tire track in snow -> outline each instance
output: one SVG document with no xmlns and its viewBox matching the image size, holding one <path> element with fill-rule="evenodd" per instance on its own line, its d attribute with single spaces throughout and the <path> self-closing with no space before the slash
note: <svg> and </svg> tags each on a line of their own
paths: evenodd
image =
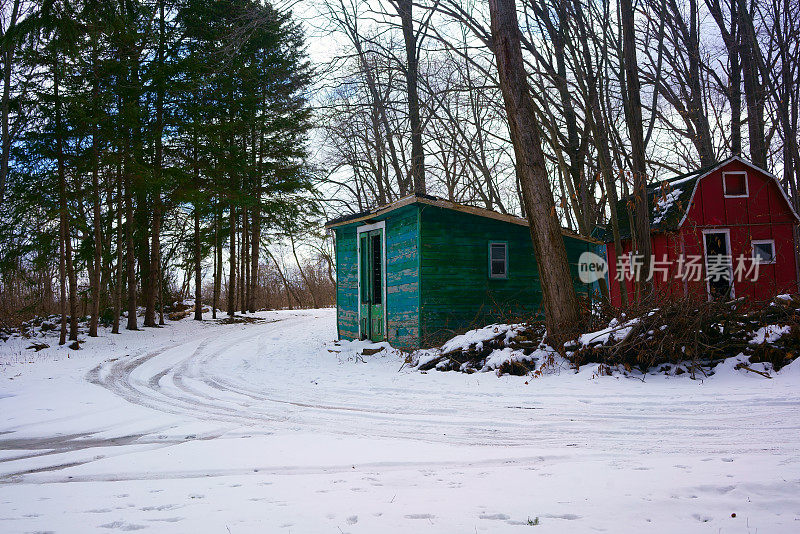
<svg viewBox="0 0 800 534">
<path fill-rule="evenodd" d="M 349 374 L 313 387 L 300 383 L 317 373 L 312 357 L 330 358 L 314 329 L 320 325 L 312 313 L 302 313 L 273 322 L 249 325 L 228 333 L 210 329 L 199 339 L 165 347 L 144 355 L 102 363 L 86 377 L 133 403 L 169 413 L 251 427 L 300 429 L 352 435 L 476 445 L 532 445 L 545 447 L 586 446 L 608 450 L 630 445 L 632 435 L 642 453 L 668 449 L 747 452 L 728 428 L 763 429 L 765 425 L 773 431 L 772 442 L 785 446 L 799 444 L 792 425 L 782 425 L 780 411 L 796 408 L 799 402 L 766 395 L 741 398 L 734 392 L 722 398 L 699 389 L 687 399 L 668 388 L 653 395 L 636 387 L 614 389 L 607 397 L 588 383 L 585 389 L 513 388 L 500 396 L 491 390 L 471 389 L 443 390 L 423 375 L 412 373 L 414 400 L 409 401 L 407 391 L 383 377 L 371 384 L 367 373 L 386 370 L 365 366 L 362 384 L 355 384 Z M 649 388 L 664 387 L 654 383 Z"/>
<path fill-rule="evenodd" d="M 159 349 L 142 356 L 103 363 L 91 371 L 87 377 L 89 381 L 104 387 L 129 402 L 168 413 L 203 418 L 210 418 L 223 422 L 233 422 L 245 424 L 254 422 L 252 415 L 242 415 L 241 405 L 229 406 L 220 399 L 197 391 L 183 385 L 183 373 L 187 372 L 189 362 L 203 354 L 204 350 L 213 342 L 220 341 L 209 336 L 201 341 L 189 354 L 176 362 L 169 358 L 161 363 L 160 359 L 173 352 L 179 352 L 188 345 L 192 345 L 196 342 L 182 343 Z M 148 363 L 156 371 L 142 369 Z M 272 417 L 261 417 L 262 421 L 276 420 Z"/>
</svg>

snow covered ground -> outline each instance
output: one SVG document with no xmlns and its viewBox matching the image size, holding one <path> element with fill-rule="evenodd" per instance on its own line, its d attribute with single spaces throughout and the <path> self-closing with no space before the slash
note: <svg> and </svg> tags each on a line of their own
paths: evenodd
<svg viewBox="0 0 800 534">
<path fill-rule="evenodd" d="M 724 365 L 707 381 L 657 375 L 642 380 L 617 376 L 593 378 L 591 367 L 538 378 L 401 370 L 404 355 L 391 351 L 363 357 L 364 343 L 336 343 L 333 310 L 260 312 L 261 322 L 248 324 L 197 323 L 187 319 L 162 328 L 89 340 L 79 352 L 63 348 L 27 351 L 17 342 L 0 343 L 0 365 L 0 532 L 107 532 L 141 530 L 153 532 L 291 532 L 295 533 L 650 532 L 769 533 L 800 532 L 800 364 L 796 361 L 771 380 Z"/>
</svg>

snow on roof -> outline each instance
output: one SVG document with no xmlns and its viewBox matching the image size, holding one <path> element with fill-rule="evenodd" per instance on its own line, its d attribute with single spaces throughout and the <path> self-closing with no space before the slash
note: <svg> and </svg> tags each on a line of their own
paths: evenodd
<svg viewBox="0 0 800 534">
<path fill-rule="evenodd" d="M 653 219 L 653 225 L 659 225 L 666 215 L 670 210 L 674 204 L 679 198 L 682 192 L 680 189 L 676 189 L 663 196 L 656 199 L 655 212 Z"/>
</svg>

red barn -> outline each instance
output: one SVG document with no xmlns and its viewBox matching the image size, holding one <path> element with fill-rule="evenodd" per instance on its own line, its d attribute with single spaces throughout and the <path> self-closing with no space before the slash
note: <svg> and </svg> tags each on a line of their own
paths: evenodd
<svg viewBox="0 0 800 534">
<path fill-rule="evenodd" d="M 800 220 L 776 177 L 738 157 L 732 157 L 719 164 L 661 182 L 648 188 L 653 266 L 650 273 L 641 273 L 652 276 L 657 293 L 678 296 L 690 295 L 727 298 L 746 297 L 756 300 L 764 300 L 783 293 L 796 293 L 798 289 L 798 274 L 795 251 L 794 228 Z M 623 254 L 618 262 L 610 227 L 605 237 L 612 305 L 620 306 L 620 283 L 626 283 L 629 296 L 633 295 L 633 278 L 642 261 L 631 253 L 631 235 L 626 200 L 621 200 L 617 206 Z"/>
</svg>

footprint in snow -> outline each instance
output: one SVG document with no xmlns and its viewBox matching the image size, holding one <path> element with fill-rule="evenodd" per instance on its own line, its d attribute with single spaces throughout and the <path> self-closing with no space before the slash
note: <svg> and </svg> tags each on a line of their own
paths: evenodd
<svg viewBox="0 0 800 534">
<path fill-rule="evenodd" d="M 544 517 L 556 519 L 572 520 L 576 520 L 581 518 L 581 516 L 573 514 L 566 514 L 556 515 L 548 514 L 550 515 L 545 515 Z"/>
<path fill-rule="evenodd" d="M 148 521 L 155 522 L 160 522 L 175 523 L 183 520 L 185 518 L 179 517 L 170 517 L 166 518 L 154 518 L 148 519 Z"/>
<path fill-rule="evenodd" d="M 142 511 L 163 511 L 172 510 L 180 507 L 180 505 L 174 504 L 164 504 L 166 505 L 146 506 L 139 509 Z"/>
<path fill-rule="evenodd" d="M 435 515 L 429 514 L 408 514 L 404 516 L 407 519 L 431 519 L 435 518 Z"/>
<path fill-rule="evenodd" d="M 346 522 L 350 525 L 356 524 L 358 521 L 358 516 L 356 515 L 355 515 L 348 517 L 346 520 Z"/>
<path fill-rule="evenodd" d="M 480 519 L 495 520 L 509 520 L 510 516 L 500 513 L 496 513 L 498 514 L 480 514 L 479 517 Z"/>
<path fill-rule="evenodd" d="M 101 528 L 122 530 L 123 531 L 132 531 L 139 530 L 147 528 L 146 526 L 142 525 L 126 523 L 121 521 L 116 521 L 100 525 Z"/>
</svg>

